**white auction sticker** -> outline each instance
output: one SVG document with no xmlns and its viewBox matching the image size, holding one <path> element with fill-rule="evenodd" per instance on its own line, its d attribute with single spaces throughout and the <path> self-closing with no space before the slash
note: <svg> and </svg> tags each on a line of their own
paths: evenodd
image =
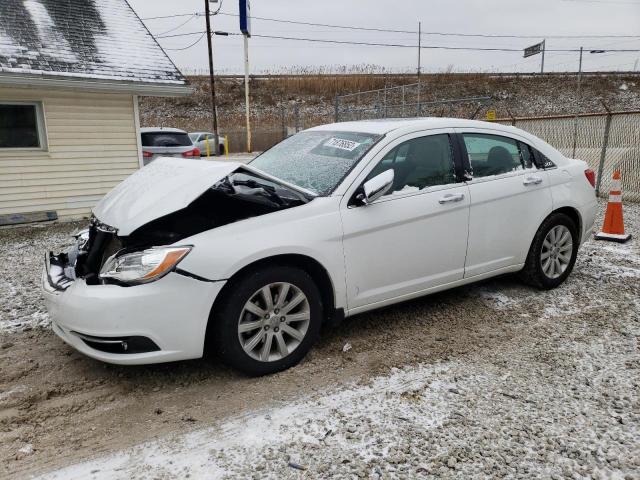
<svg viewBox="0 0 640 480">
<path fill-rule="evenodd" d="M 332 137 L 324 144 L 325 146 L 332 147 L 348 151 L 352 151 L 362 144 L 360 143 L 349 140 Z"/>
</svg>

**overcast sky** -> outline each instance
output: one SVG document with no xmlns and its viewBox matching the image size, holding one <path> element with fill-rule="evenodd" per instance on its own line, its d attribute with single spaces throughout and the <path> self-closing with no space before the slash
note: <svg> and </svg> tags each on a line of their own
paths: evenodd
<svg viewBox="0 0 640 480">
<path fill-rule="evenodd" d="M 423 35 L 422 42 L 425 46 L 445 46 L 523 48 L 547 37 L 547 49 L 573 49 L 583 46 L 587 49 L 640 49 L 640 0 L 395 0 L 391 1 L 365 0 L 251 0 L 251 11 L 253 16 L 318 23 L 415 31 L 420 20 L 423 32 L 433 32 L 500 35 L 532 35 L 540 38 L 494 38 Z M 326 44 L 252 37 L 250 41 L 251 73 L 275 72 L 307 67 L 311 68 L 368 65 L 375 65 L 390 71 L 415 71 L 417 63 L 417 49 L 409 48 Z M 452 68 L 456 71 L 539 71 L 540 55 L 524 59 L 521 52 L 497 52 L 438 50 L 422 50 L 422 67 L 424 72 Z M 252 34 L 412 45 L 417 45 L 417 34 L 358 31 L 280 23 L 254 19 L 252 23 Z M 202 39 L 192 47 L 184 50 L 169 50 L 187 47 L 199 39 L 200 35 L 159 39 L 173 60 L 185 73 L 204 72 L 208 68 L 206 38 Z M 189 14 L 204 11 L 204 0 L 128 0 L 141 18 L 178 14 Z M 241 73 L 243 69 L 242 36 L 214 36 L 215 71 L 222 73 Z M 585 52 L 583 70 L 632 70 L 640 57 L 640 52 L 592 54 Z M 204 16 L 192 17 L 186 16 L 168 19 L 144 20 L 150 31 L 157 36 L 204 31 Z M 550 52 L 546 53 L 545 70 L 578 70 L 578 54 L 574 52 Z M 239 33 L 239 23 L 236 15 L 216 15 L 213 29 Z M 637 35 L 637 38 L 587 38 L 558 39 L 552 35 L 615 35 Z M 238 15 L 238 0 L 224 0 L 220 12 Z M 220 5 L 212 2 L 212 10 Z"/>
</svg>

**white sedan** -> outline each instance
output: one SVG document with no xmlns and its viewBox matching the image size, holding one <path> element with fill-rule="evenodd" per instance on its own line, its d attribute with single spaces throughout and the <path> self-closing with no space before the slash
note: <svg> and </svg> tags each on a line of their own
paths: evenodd
<svg viewBox="0 0 640 480">
<path fill-rule="evenodd" d="M 337 123 L 316 127 L 293 135 L 247 164 L 162 158 L 141 169 L 107 194 L 94 210 L 89 229 L 78 234 L 76 245 L 63 254 L 46 256 L 43 286 L 54 330 L 63 340 L 87 355 L 110 363 L 139 364 L 199 358 L 208 350 L 244 373 L 259 375 L 278 371 L 299 363 L 317 339 L 322 323 L 336 323 L 348 316 L 502 274 L 516 272 L 528 283 L 545 290 L 560 285 L 572 271 L 579 246 L 591 234 L 596 211 L 595 176 L 584 161 L 569 159 L 538 138 L 516 128 L 484 122 L 435 118 Z"/>
<path fill-rule="evenodd" d="M 188 134 L 193 143 L 200 151 L 200 156 L 207 156 L 207 144 L 210 156 L 223 155 L 227 152 L 227 148 L 225 138 L 223 135 L 219 134 L 218 149 L 215 149 L 215 137 L 214 133 L 208 132 L 193 132 Z"/>
</svg>

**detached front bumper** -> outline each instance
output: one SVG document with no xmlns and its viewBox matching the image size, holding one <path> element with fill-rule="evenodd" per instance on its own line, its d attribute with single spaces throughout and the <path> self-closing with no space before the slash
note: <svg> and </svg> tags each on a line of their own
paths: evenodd
<svg viewBox="0 0 640 480">
<path fill-rule="evenodd" d="M 73 280 L 66 275 L 63 262 L 56 263 L 56 257 L 47 254 L 42 279 L 42 286 L 47 308 L 51 317 L 53 331 L 70 345 L 90 357 L 113 364 L 146 364 L 198 358 L 202 356 L 207 323 L 213 302 L 225 283 L 203 281 L 172 272 L 155 282 L 127 287 L 115 285 L 87 285 L 83 279 Z"/>
</svg>

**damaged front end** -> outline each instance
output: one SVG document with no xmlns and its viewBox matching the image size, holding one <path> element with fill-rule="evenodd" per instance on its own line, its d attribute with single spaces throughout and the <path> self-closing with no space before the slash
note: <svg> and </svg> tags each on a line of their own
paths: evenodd
<svg viewBox="0 0 640 480">
<path fill-rule="evenodd" d="M 315 195 L 243 165 L 213 165 L 221 162 L 210 162 L 206 165 L 196 164 L 192 171 L 182 160 L 159 159 L 130 177 L 108 194 L 96 207 L 88 228 L 75 235 L 75 243 L 64 252 L 57 255 L 49 252 L 45 259 L 47 283 L 55 290 L 64 291 L 79 277 L 89 285 L 112 284 L 127 286 L 155 281 L 175 269 L 177 265 L 191 250 L 192 245 L 175 245 L 180 241 L 197 234 L 235 222 L 298 206 L 309 202 Z M 149 190 L 149 181 L 158 184 L 158 190 Z M 208 185 L 203 182 L 203 175 L 209 178 Z"/>
<path fill-rule="evenodd" d="M 49 252 L 45 254 L 45 266 L 48 285 L 58 291 L 64 291 L 78 278 L 84 278 L 88 284 L 96 283 L 97 275 L 106 255 L 116 253 L 120 248 L 121 243 L 118 239 L 117 232 L 114 228 L 101 224 L 96 218 L 92 216 L 89 228 L 82 230 L 74 235 L 75 242 L 62 253 L 56 254 Z"/>
</svg>

